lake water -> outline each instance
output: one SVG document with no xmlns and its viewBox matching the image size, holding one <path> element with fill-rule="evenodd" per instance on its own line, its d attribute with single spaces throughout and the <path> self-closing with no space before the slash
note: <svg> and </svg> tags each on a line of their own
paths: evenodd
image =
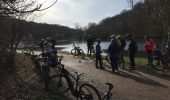
<svg viewBox="0 0 170 100">
<path fill-rule="evenodd" d="M 56 48 L 61 48 L 61 51 L 65 51 L 70 52 L 72 48 L 73 49 L 74 48 L 73 45 L 74 42 L 70 43 L 62 45 L 56 45 Z M 77 45 L 75 46 L 78 46 L 85 51 L 86 54 L 87 52 L 87 43 L 85 42 L 80 42 L 75 44 Z M 110 43 L 111 42 L 101 42 L 101 47 L 103 51 L 106 51 L 107 50 Z M 144 46 L 144 42 L 137 42 L 138 47 L 138 51 L 143 51 L 144 49 L 143 50 Z M 128 50 L 128 47 L 129 43 L 127 40 L 125 50 Z"/>
<path fill-rule="evenodd" d="M 62 49 L 62 51 L 65 51 L 70 52 L 71 50 L 72 48 L 73 50 L 73 43 L 75 43 L 75 42 L 71 42 L 69 43 L 64 43 L 64 45 L 58 45 L 55 47 Z M 138 46 L 138 51 L 144 51 L 144 46 L 145 40 L 142 38 L 135 38 L 136 42 Z M 87 43 L 85 42 L 76 42 L 77 45 L 78 46 L 85 51 L 86 54 L 87 52 Z M 107 50 L 110 43 L 110 41 L 104 41 L 106 42 L 101 42 L 101 48 L 104 52 L 105 51 Z M 161 46 L 163 46 L 162 39 L 164 38 L 159 38 L 161 37 L 157 38 L 153 38 L 154 40 L 155 45 L 157 44 L 155 43 L 160 43 Z M 128 50 L 129 42 L 130 41 L 126 41 L 126 45 L 125 50 Z"/>
</svg>

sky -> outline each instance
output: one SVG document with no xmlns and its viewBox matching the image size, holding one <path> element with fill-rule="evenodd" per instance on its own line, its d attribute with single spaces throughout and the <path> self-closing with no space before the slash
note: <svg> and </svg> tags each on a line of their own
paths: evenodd
<svg viewBox="0 0 170 100">
<path fill-rule="evenodd" d="M 39 17 L 36 21 L 36 22 L 54 24 L 59 24 L 65 26 L 72 27 L 70 28 L 75 28 L 75 24 L 78 24 L 82 27 L 87 26 L 89 22 L 99 23 L 101 20 L 107 17 L 111 17 L 117 15 L 115 14 L 119 14 L 122 10 L 127 9 L 129 8 L 128 4 L 126 0 L 58 0 L 56 4 L 47 10 L 43 12 L 43 16 Z M 56 0 L 39 0 L 42 2 L 46 1 L 45 2 L 43 7 L 45 7 L 53 3 Z"/>
</svg>

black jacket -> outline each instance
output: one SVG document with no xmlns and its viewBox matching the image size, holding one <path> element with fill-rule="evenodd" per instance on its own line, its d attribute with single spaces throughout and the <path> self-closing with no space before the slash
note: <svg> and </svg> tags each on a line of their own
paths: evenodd
<svg viewBox="0 0 170 100">
<path fill-rule="evenodd" d="M 129 46 L 128 50 L 129 48 L 129 53 L 131 53 L 135 54 L 136 53 L 138 48 L 136 42 L 133 40 L 131 40 Z"/>
</svg>

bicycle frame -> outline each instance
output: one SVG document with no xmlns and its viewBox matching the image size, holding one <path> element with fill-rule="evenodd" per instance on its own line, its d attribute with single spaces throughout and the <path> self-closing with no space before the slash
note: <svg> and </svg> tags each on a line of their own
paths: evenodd
<svg viewBox="0 0 170 100">
<path fill-rule="evenodd" d="M 110 100 L 112 95 L 112 92 L 111 92 L 113 88 L 113 85 L 110 83 L 106 83 L 107 86 L 108 84 L 108 90 L 103 98 L 103 100 Z"/>
<path fill-rule="evenodd" d="M 80 97 L 81 95 L 79 91 L 78 90 L 78 84 L 80 77 L 82 74 L 80 75 L 79 76 L 77 72 L 76 83 L 76 87 L 74 88 L 73 82 L 70 77 L 69 74 L 69 73 L 64 67 L 64 65 L 61 65 L 61 70 L 59 83 L 61 83 L 61 78 L 64 77 L 65 78 L 70 90 L 71 90 L 71 94 L 76 97 Z"/>
</svg>

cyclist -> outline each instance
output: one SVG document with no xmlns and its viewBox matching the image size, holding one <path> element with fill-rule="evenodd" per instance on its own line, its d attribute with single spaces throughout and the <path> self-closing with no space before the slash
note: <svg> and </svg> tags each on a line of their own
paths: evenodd
<svg viewBox="0 0 170 100">
<path fill-rule="evenodd" d="M 144 39 L 146 40 L 145 44 L 145 48 L 144 48 L 147 53 L 148 63 L 147 65 L 149 65 L 153 66 L 152 59 L 153 61 L 152 56 L 154 46 L 154 42 L 150 35 L 145 35 L 145 38 Z"/>
<path fill-rule="evenodd" d="M 169 54 L 170 56 L 170 41 L 168 41 L 166 45 L 166 50 L 167 54 Z"/>
<path fill-rule="evenodd" d="M 88 51 L 86 52 L 90 55 L 91 55 L 93 47 L 94 41 L 94 40 L 92 36 L 93 35 L 89 35 L 87 41 L 87 45 Z"/>
<path fill-rule="evenodd" d="M 159 43 L 157 43 L 155 49 L 155 54 L 157 62 L 157 65 L 160 65 L 161 55 L 161 48 Z"/>
<path fill-rule="evenodd" d="M 43 44 L 44 48 L 43 52 L 44 51 L 42 55 L 45 56 L 49 56 L 51 52 L 53 52 L 51 40 L 50 36 L 49 38 L 48 36 Z"/>
<path fill-rule="evenodd" d="M 129 69 L 131 70 L 135 70 L 135 56 L 138 48 L 135 40 L 133 39 L 131 34 L 127 34 L 127 38 L 130 42 L 128 50 L 129 50 L 129 55 L 130 65 Z"/>
<path fill-rule="evenodd" d="M 100 65 L 100 69 L 103 69 L 102 63 L 102 59 L 101 54 L 102 53 L 100 44 L 101 42 L 101 41 L 98 37 L 97 41 L 96 50 L 96 68 L 99 68 Z M 98 65 L 99 62 L 99 67 Z"/>
<path fill-rule="evenodd" d="M 56 54 L 57 54 L 57 50 L 56 50 L 55 46 L 57 43 L 55 39 L 51 39 L 52 47 L 53 52 Z"/>
<path fill-rule="evenodd" d="M 39 45 L 43 54 L 44 51 L 44 45 L 45 39 L 41 39 L 41 41 Z"/>
<path fill-rule="evenodd" d="M 118 61 L 119 51 L 118 47 L 119 48 L 117 43 L 116 40 L 116 35 L 114 34 L 112 35 L 111 36 L 111 42 L 108 48 L 108 51 L 110 55 L 111 64 L 112 68 L 112 72 L 115 72 L 115 70 L 118 71 Z"/>
<path fill-rule="evenodd" d="M 126 42 L 124 38 L 119 35 L 116 36 L 116 37 L 120 42 L 119 46 L 120 44 L 119 48 L 120 54 L 120 60 L 122 61 L 123 65 L 123 70 L 124 68 L 124 62 L 125 64 L 124 57 L 124 51 L 126 44 Z"/>
</svg>

